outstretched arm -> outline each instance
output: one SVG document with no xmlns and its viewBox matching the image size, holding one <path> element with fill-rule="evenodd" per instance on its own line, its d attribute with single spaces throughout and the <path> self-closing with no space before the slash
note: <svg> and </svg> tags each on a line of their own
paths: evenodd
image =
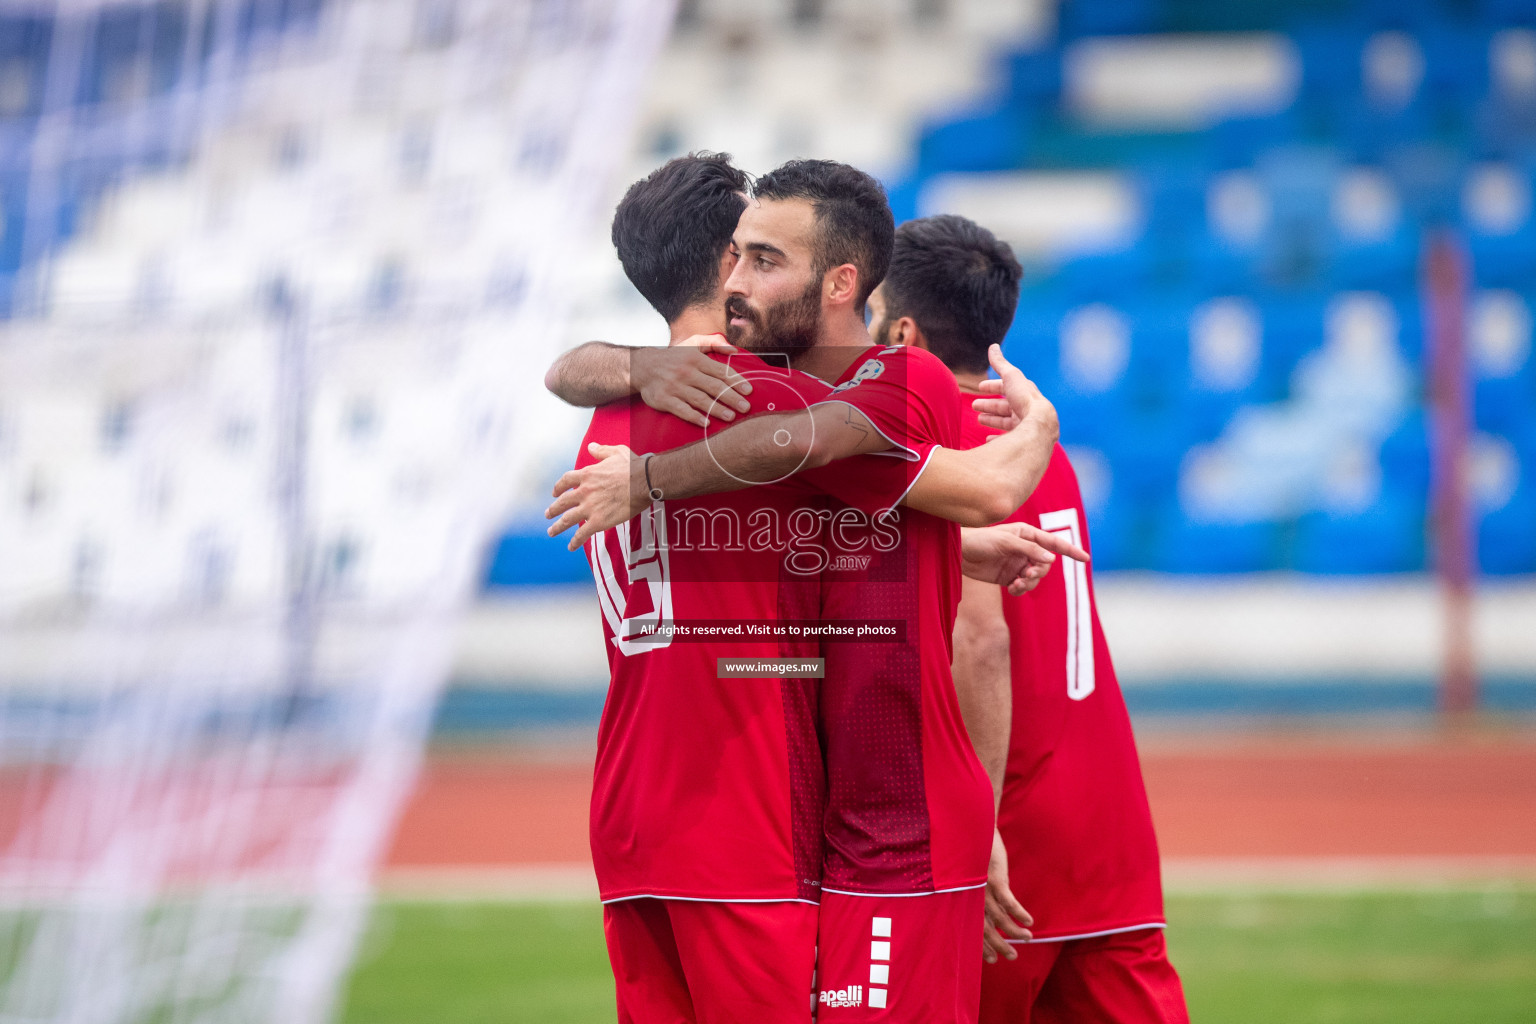
<svg viewBox="0 0 1536 1024">
<path fill-rule="evenodd" d="M 1056 410 L 1032 382 L 1002 356 L 1000 347 L 993 345 L 988 355 L 1000 379 L 995 383 L 1002 397 L 988 401 L 999 402 L 1011 410 L 1013 427 L 980 447 L 964 451 L 934 450 L 927 467 L 907 495 L 905 503 L 922 511 L 969 526 L 984 526 L 1008 518 L 1033 492 L 1049 464 L 1059 432 Z"/>
<path fill-rule="evenodd" d="M 637 394 L 651 407 L 694 424 L 705 426 L 709 415 L 728 422 L 751 409 L 745 396 L 751 392 L 751 384 L 729 366 L 707 356 L 710 351 L 730 354 L 738 351 L 719 335 L 696 335 L 672 347 L 627 347 L 599 341 L 588 342 L 558 356 L 545 375 L 545 388 L 569 404 L 588 408 Z"/>
<path fill-rule="evenodd" d="M 817 467 L 848 456 L 885 450 L 891 445 L 858 410 L 844 402 L 826 402 L 793 412 L 759 415 L 701 441 L 660 453 L 637 458 L 628 447 L 592 445 L 589 450 L 602 461 L 564 474 L 553 488 L 556 499 L 546 511 L 546 517 L 557 521 L 548 530 L 551 537 L 579 523 L 568 547 L 578 549 L 588 537 L 632 518 L 652 500 L 676 500 L 774 482 L 804 469 Z"/>
</svg>

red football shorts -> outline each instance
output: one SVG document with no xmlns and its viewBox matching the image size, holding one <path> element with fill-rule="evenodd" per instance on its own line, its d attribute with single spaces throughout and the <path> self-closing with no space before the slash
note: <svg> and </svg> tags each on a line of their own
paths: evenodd
<svg viewBox="0 0 1536 1024">
<path fill-rule="evenodd" d="M 839 1024 L 875 1020 L 888 1024 L 973 1024 L 977 1019 L 982 959 L 983 891 L 980 887 L 960 891 L 914 896 L 853 896 L 822 892 L 817 970 L 817 1021 Z"/>
<path fill-rule="evenodd" d="M 981 1024 L 1188 1024 L 1189 1019 L 1179 976 L 1167 958 L 1163 929 L 1151 928 L 1082 939 L 1015 944 L 1019 958 L 986 965 L 982 971 Z"/>
<path fill-rule="evenodd" d="M 640 898 L 604 904 L 604 930 L 615 980 L 618 1024 L 807 1024 L 813 980 L 818 907 L 800 902 L 741 903 Z"/>
</svg>

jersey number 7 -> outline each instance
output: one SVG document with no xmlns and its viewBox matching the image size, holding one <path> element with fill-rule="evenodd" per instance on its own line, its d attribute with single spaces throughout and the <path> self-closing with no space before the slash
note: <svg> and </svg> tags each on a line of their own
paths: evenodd
<svg viewBox="0 0 1536 1024">
<path fill-rule="evenodd" d="M 1095 687 L 1094 648 L 1092 625 L 1092 608 L 1086 564 L 1072 559 L 1063 558 L 1059 560 L 1065 586 L 1067 633 L 1066 667 L 1068 696 L 1074 700 L 1082 700 L 1091 694 Z M 1072 543 L 1083 547 L 1084 539 L 1078 513 L 1074 507 L 1040 514 L 1040 528 L 1049 532 L 1061 534 Z"/>
</svg>

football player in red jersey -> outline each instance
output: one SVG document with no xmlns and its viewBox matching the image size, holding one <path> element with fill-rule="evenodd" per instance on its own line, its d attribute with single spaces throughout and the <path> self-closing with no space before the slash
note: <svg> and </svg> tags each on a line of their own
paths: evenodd
<svg viewBox="0 0 1536 1024">
<path fill-rule="evenodd" d="M 592 842 L 621 1021 L 798 1021 L 807 1019 L 820 887 L 824 771 L 816 731 L 815 679 L 747 676 L 716 682 L 716 659 L 819 655 L 817 641 L 728 637 L 696 643 L 673 634 L 703 621 L 769 624 L 819 619 L 820 567 L 815 557 L 820 529 L 806 535 L 793 525 L 821 496 L 801 482 L 788 481 L 710 498 L 656 500 L 636 520 L 594 535 L 588 547 L 603 613 L 612 680 L 600 728 L 591 817 Z M 674 342 L 723 320 L 722 280 L 735 264 L 726 244 L 742 204 L 742 176 L 722 156 L 702 155 L 671 162 L 632 188 L 615 215 L 614 240 L 627 273 L 668 322 Z M 826 398 L 827 384 L 744 355 L 732 360 L 685 351 L 647 353 L 623 351 L 621 364 L 593 388 L 641 389 L 641 396 L 597 410 L 586 441 L 665 450 L 701 436 L 687 392 L 757 383 L 753 394 L 765 406 L 803 407 Z M 1021 528 L 972 540 L 973 571 L 1004 581 L 1030 557 L 1032 573 L 1050 556 L 1020 538 Z M 890 460 L 871 468 L 854 458 L 844 472 L 851 480 L 867 474 L 898 495 L 922 463 Z M 845 543 L 876 541 L 877 524 L 840 518 L 836 527 Z M 706 437 L 723 418 L 705 418 Z"/>
<path fill-rule="evenodd" d="M 985 1024 L 1098 1021 L 1120 1024 L 1182 1024 L 1188 1020 L 1180 981 L 1166 954 L 1158 851 L 1128 715 L 1096 612 L 1090 565 L 1067 561 L 1029 594 L 1014 597 L 981 582 L 965 580 L 955 633 L 955 679 L 969 731 L 1000 802 L 998 835 L 988 881 L 987 944 L 981 1019 Z M 968 219 L 942 215 L 904 223 L 897 233 L 891 269 L 871 299 L 871 330 L 878 342 L 926 348 L 945 363 L 966 393 L 981 394 L 989 346 L 1000 342 L 1013 320 L 1022 270 L 1008 246 Z M 1086 516 L 1073 467 L 1059 444 L 1039 486 L 1013 517 L 1089 545 Z M 1033 914 L 1033 939 L 1025 944 L 1015 939 L 1009 913 L 1018 900 Z M 971 415 L 965 425 L 965 444 L 980 445 L 994 432 Z"/>
<path fill-rule="evenodd" d="M 553 533 L 581 521 L 576 540 L 623 523 L 653 502 L 685 500 L 795 473 L 846 503 L 841 513 L 881 514 L 900 504 L 982 523 L 1007 514 L 1034 488 L 1038 447 L 1054 445 L 1053 415 L 1028 380 L 993 354 L 1022 421 L 991 445 L 961 453 L 961 405 L 954 379 L 939 361 L 917 349 L 874 347 L 863 325 L 864 301 L 885 270 L 894 227 L 879 184 L 851 167 L 823 161 L 795 161 L 760 179 L 734 238 L 739 260 L 727 284 L 731 338 L 753 352 L 782 354 L 834 384 L 832 398 L 798 412 L 763 415 L 682 449 L 636 458 L 625 448 L 598 448 L 603 461 L 568 474 L 557 485 Z M 899 640 L 827 647 L 820 719 L 829 762 L 818 965 L 821 1015 L 827 1020 L 970 1021 L 977 1016 L 981 965 L 975 949 L 993 822 L 990 786 L 967 737 L 949 676 L 950 641 L 959 580 L 957 530 L 931 514 L 909 510 L 895 522 L 900 542 L 866 555 L 854 568 L 830 571 L 824 608 L 834 623 L 895 622 Z M 894 475 L 865 460 L 827 463 L 856 452 L 894 454 Z"/>
</svg>

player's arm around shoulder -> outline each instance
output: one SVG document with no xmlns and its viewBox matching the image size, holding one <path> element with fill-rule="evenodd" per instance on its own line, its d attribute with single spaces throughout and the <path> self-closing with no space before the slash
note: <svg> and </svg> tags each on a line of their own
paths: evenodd
<svg viewBox="0 0 1536 1024">
<path fill-rule="evenodd" d="M 706 426 L 711 415 L 727 423 L 750 410 L 751 383 L 720 357 L 738 351 L 719 335 L 697 335 L 670 347 L 639 346 L 629 347 L 598 341 L 587 342 L 559 356 L 545 374 L 545 388 L 568 404 L 580 407 L 594 407 L 637 394 L 648 406 L 700 426 Z"/>
</svg>

